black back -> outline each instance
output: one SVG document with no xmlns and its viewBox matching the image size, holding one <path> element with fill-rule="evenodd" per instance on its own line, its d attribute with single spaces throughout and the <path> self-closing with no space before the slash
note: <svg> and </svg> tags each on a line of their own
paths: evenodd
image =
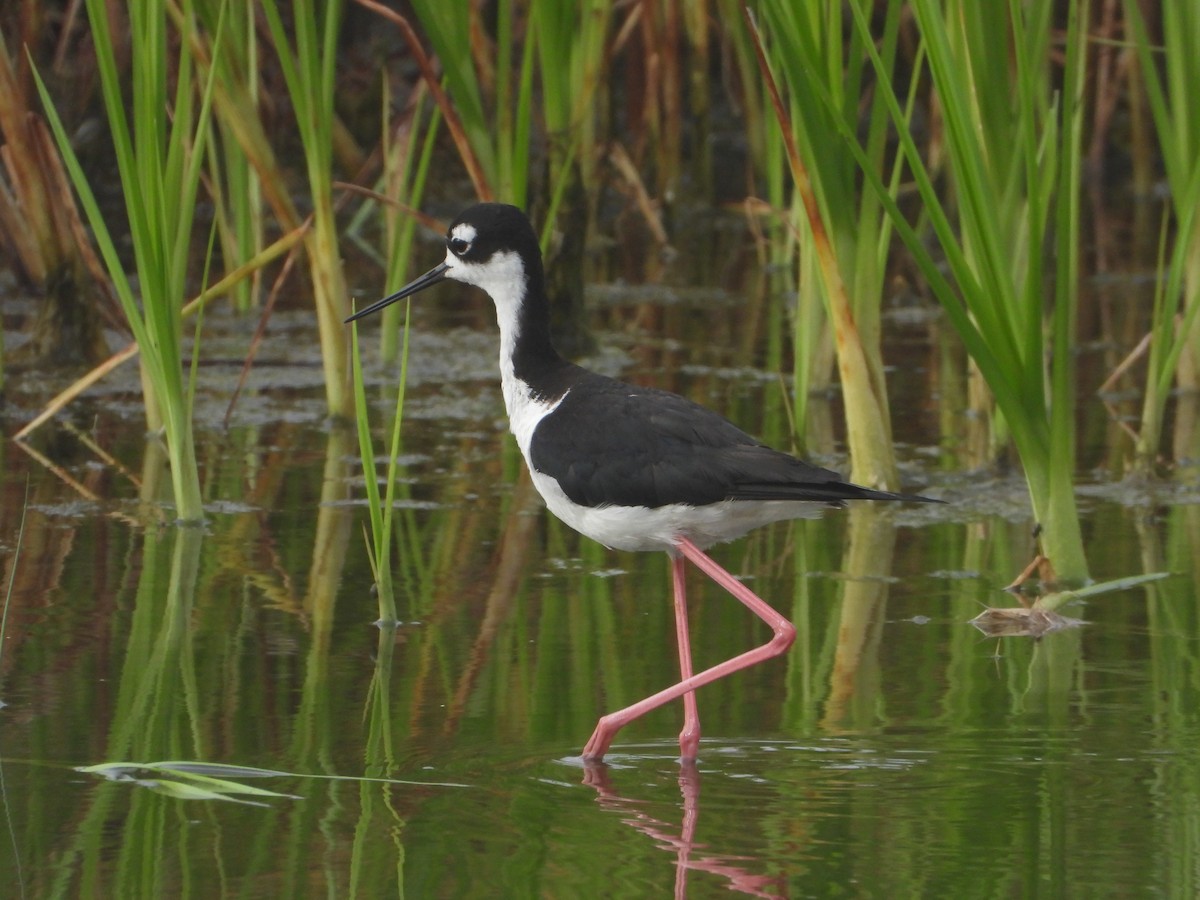
<svg viewBox="0 0 1200 900">
<path fill-rule="evenodd" d="M 726 500 L 797 500 L 835 503 L 847 499 L 901 499 L 902 495 L 876 491 L 845 482 L 835 473 L 765 446 L 716 413 L 678 395 L 656 389 L 637 387 L 572 366 L 561 377 L 573 383 L 558 408 L 539 423 L 531 441 L 530 462 L 534 469 L 554 478 L 572 502 L 589 507 L 612 505 L 656 508 L 672 504 L 705 505 Z"/>
</svg>

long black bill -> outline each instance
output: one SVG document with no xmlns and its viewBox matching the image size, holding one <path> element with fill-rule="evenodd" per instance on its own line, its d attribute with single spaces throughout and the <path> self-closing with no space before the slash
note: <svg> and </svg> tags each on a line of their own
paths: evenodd
<svg viewBox="0 0 1200 900">
<path fill-rule="evenodd" d="M 353 314 L 343 322 L 347 324 L 376 312 L 395 302 L 410 296 L 436 284 L 445 279 L 448 266 L 444 261 L 396 292 Z"/>
</svg>

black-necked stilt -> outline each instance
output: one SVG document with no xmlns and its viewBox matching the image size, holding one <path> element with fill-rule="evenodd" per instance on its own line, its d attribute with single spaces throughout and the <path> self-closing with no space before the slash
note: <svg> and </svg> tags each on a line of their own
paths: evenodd
<svg viewBox="0 0 1200 900">
<path fill-rule="evenodd" d="M 488 293 L 496 307 L 500 331 L 501 384 L 510 424 L 536 487 L 551 511 L 571 527 L 613 549 L 665 551 L 671 556 L 681 679 L 678 683 L 620 711 L 602 717 L 583 752 L 585 760 L 601 760 L 618 731 L 628 722 L 678 697 L 684 697 L 685 720 L 679 744 L 684 760 L 695 759 L 701 734 L 693 690 L 786 651 L 795 638 L 795 626 L 702 551 L 711 545 L 740 537 L 758 525 L 810 515 L 848 499 L 925 501 L 929 498 L 878 491 L 842 481 L 837 474 L 761 444 L 722 417 L 674 393 L 630 385 L 584 369 L 563 359 L 552 345 L 542 258 L 535 233 L 524 213 L 510 205 L 483 203 L 468 208 L 448 229 L 446 260 L 398 291 L 348 318 L 358 319 L 448 278 L 476 286 Z M 685 593 L 685 558 L 697 566 L 773 629 L 770 642 L 696 674 L 692 671 Z"/>
</svg>

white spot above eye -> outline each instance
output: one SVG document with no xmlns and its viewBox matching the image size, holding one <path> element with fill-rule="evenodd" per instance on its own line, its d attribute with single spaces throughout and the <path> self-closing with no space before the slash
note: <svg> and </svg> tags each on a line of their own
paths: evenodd
<svg viewBox="0 0 1200 900">
<path fill-rule="evenodd" d="M 477 231 L 473 225 L 464 222 L 457 225 L 451 230 L 451 238 L 465 240 L 468 244 L 473 242 L 477 235 Z"/>
</svg>

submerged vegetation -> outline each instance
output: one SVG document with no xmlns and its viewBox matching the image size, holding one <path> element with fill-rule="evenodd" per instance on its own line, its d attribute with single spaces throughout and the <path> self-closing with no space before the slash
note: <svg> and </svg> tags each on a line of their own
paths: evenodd
<svg viewBox="0 0 1200 900">
<path fill-rule="evenodd" d="M 615 229 L 665 250 L 679 225 L 699 207 L 736 201 L 746 210 L 776 272 L 768 301 L 788 313 L 765 318 L 780 363 L 794 372 L 795 444 L 812 446 L 809 394 L 826 389 L 835 359 L 853 478 L 891 488 L 898 481 L 880 321 L 899 284 L 937 299 L 956 344 L 935 328 L 948 389 L 944 401 L 970 396 L 961 411 L 987 431 L 972 454 L 960 445 L 962 420 L 944 415 L 947 433 L 932 436 L 960 466 L 996 466 L 1012 447 L 1025 475 L 1043 554 L 1067 581 L 1089 574 L 1074 498 L 1077 462 L 1075 349 L 1080 315 L 1084 183 L 1127 160 L 1135 176 L 1153 169 L 1146 142 L 1123 145 L 1113 115 L 1124 116 L 1130 134 L 1154 133 L 1170 191 L 1153 314 L 1141 320 L 1148 364 L 1121 367 L 1118 379 L 1139 379 L 1141 426 L 1116 453 L 1146 476 L 1180 470 L 1196 443 L 1188 394 L 1180 402 L 1171 453 L 1163 448 L 1172 391 L 1195 389 L 1199 178 L 1191 41 L 1200 20 L 1186 4 L 1167 4 L 1160 19 L 1146 20 L 1138 4 L 973 4 L 952 13 L 934 0 L 805 5 L 765 2 L 555 4 L 509 0 L 486 5 L 414 2 L 412 19 L 376 2 L 276 4 L 275 0 L 192 0 L 143 4 L 89 0 L 86 18 L 66 17 L 67 4 L 5 10 L 0 75 L 10 94 L 0 113 L 6 143 L 0 223 L 23 278 L 45 293 L 54 266 L 85 279 L 92 252 L 38 140 L 41 116 L 50 123 L 142 360 L 148 422 L 166 436 L 177 517 L 199 519 L 203 490 L 194 453 L 182 310 L 206 243 L 191 227 L 201 209 L 218 238 L 213 273 L 239 311 L 269 316 L 280 281 L 263 309 L 259 281 L 279 250 L 264 249 L 271 231 L 302 238 L 321 351 L 328 411 L 335 421 L 354 415 L 349 341 L 340 321 L 350 309 L 343 259 L 348 238 L 387 265 L 386 283 L 400 282 L 412 252 L 425 196 L 448 206 L 465 204 L 463 177 L 476 195 L 521 203 L 543 223 L 562 333 L 579 332 L 586 234 Z M 94 189 L 96 166 L 77 159 L 70 134 L 99 101 L 121 182 L 125 219 L 114 219 Z M 714 148 L 714 137 L 739 134 L 746 156 L 736 171 Z M 398 310 L 385 320 L 384 357 L 397 357 Z M 382 290 L 382 275 L 356 278 L 355 289 Z M 51 19 L 64 24 L 54 47 L 42 35 Z M 400 448 L 399 432 L 388 424 L 390 453 Z M 291 254 L 277 277 L 296 277 Z M 197 333 L 191 365 L 205 353 Z M 37 79 L 41 112 L 27 86 Z"/>
</svg>

